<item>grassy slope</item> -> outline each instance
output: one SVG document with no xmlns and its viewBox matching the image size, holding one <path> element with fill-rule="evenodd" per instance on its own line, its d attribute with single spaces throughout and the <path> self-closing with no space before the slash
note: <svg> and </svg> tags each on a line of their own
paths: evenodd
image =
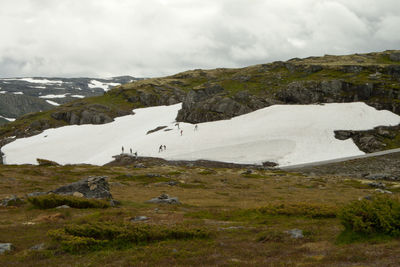
<svg viewBox="0 0 400 267">
<path fill-rule="evenodd" d="M 18 208 L 0 208 L 0 242 L 12 242 L 16 251 L 0 257 L 0 266 L 150 266 L 237 265 L 254 266 L 303 264 L 308 266 L 367 265 L 385 266 L 397 261 L 400 248 L 400 240 L 376 236 L 370 240 L 363 237 L 357 242 L 347 243 L 360 237 L 342 233 L 343 228 L 337 218 L 330 218 L 338 207 L 365 195 L 373 194 L 374 190 L 358 180 L 337 176 L 306 176 L 278 171 L 258 171 L 250 175 L 242 175 L 243 169 L 211 169 L 163 166 L 150 167 L 145 169 L 133 169 L 129 167 L 59 166 L 52 167 L 29 166 L 0 166 L 0 199 L 10 194 L 22 195 L 34 191 L 46 191 L 90 175 L 109 175 L 113 197 L 122 202 L 121 208 L 48 210 L 32 209 L 28 204 Z M 118 224 L 143 224 L 167 227 L 206 228 L 212 233 L 211 238 L 191 240 L 171 240 L 133 245 L 126 244 L 123 249 L 107 248 L 102 250 L 75 254 L 62 251 L 57 243 L 52 243 L 46 234 L 49 230 L 60 229 L 67 225 L 79 225 L 96 222 Z M 182 206 L 145 204 L 145 201 L 162 193 L 179 197 Z M 283 232 L 295 228 L 302 229 L 306 236 L 296 241 Z M 146 216 L 151 219 L 143 223 L 129 223 L 129 219 L 136 216 Z M 171 179 L 180 181 L 179 185 L 173 187 L 158 183 Z M 44 242 L 46 249 L 42 251 L 29 251 L 30 247 Z M 145 178 L 147 173 L 159 173 L 160 177 Z M 322 216 L 309 216 L 319 209 Z M 278 207 L 279 212 L 270 212 L 272 207 Z M 260 212 L 259 207 L 270 207 Z"/>
</svg>

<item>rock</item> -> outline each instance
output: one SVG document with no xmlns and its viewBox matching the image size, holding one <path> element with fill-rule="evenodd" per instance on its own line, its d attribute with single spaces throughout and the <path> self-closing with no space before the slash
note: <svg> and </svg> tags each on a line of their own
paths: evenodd
<svg viewBox="0 0 400 267">
<path fill-rule="evenodd" d="M 25 196 L 30 197 L 35 197 L 48 194 L 47 192 L 31 192 L 33 193 L 29 193 Z"/>
<path fill-rule="evenodd" d="M 0 206 L 8 207 L 11 206 L 19 206 L 23 204 L 23 200 L 22 200 L 15 195 L 13 195 L 11 196 L 1 200 L 0 202 Z"/>
<path fill-rule="evenodd" d="M 62 205 L 55 208 L 58 209 L 65 209 L 72 208 L 70 206 L 66 205 Z"/>
<path fill-rule="evenodd" d="M 365 179 L 374 180 L 393 180 L 391 174 L 383 173 L 377 173 L 373 174 L 368 174 L 364 177 Z"/>
<path fill-rule="evenodd" d="M 266 161 L 262 163 L 263 168 L 264 167 L 271 168 L 278 166 L 278 164 L 274 162 Z"/>
<path fill-rule="evenodd" d="M 29 250 L 33 251 L 37 251 L 44 250 L 45 248 L 45 243 L 41 243 L 36 245 L 35 245 L 30 248 Z"/>
<path fill-rule="evenodd" d="M 159 177 L 161 177 L 161 175 L 156 173 L 147 173 L 146 176 L 150 178 Z"/>
<path fill-rule="evenodd" d="M 288 234 L 291 236 L 291 237 L 295 239 L 299 239 L 304 238 L 303 231 L 299 229 L 292 229 L 284 232 Z"/>
<path fill-rule="evenodd" d="M 36 161 L 38 162 L 39 166 L 59 166 L 61 165 L 57 163 L 57 162 L 49 160 L 37 158 Z"/>
<path fill-rule="evenodd" d="M 150 219 L 146 216 L 136 216 L 132 218 L 131 217 L 130 222 L 136 222 L 149 220 Z"/>
<path fill-rule="evenodd" d="M 167 126 L 159 126 L 154 129 L 150 130 L 145 134 L 147 135 L 161 130 L 167 128 Z"/>
<path fill-rule="evenodd" d="M 379 188 L 374 190 L 376 191 L 374 192 L 385 194 L 392 194 L 392 192 L 388 190 L 384 190 Z"/>
<path fill-rule="evenodd" d="M 112 199 L 108 182 L 106 180 L 107 176 L 94 176 L 81 180 L 77 182 L 66 185 L 59 188 L 50 192 L 55 194 L 66 195 L 71 195 L 88 198 L 105 199 Z"/>
<path fill-rule="evenodd" d="M 3 253 L 8 252 L 13 250 L 13 244 L 11 243 L 0 243 L 0 254 L 5 254 Z"/>
<path fill-rule="evenodd" d="M 253 173 L 253 170 L 249 169 L 245 170 L 247 171 L 242 172 L 242 175 L 249 175 Z"/>
<path fill-rule="evenodd" d="M 372 187 L 377 188 L 385 189 L 386 187 L 386 185 L 384 183 L 380 182 L 371 182 L 373 183 L 368 183 L 368 185 Z"/>
<path fill-rule="evenodd" d="M 147 201 L 147 203 L 154 203 L 161 204 L 159 203 L 174 204 L 180 204 L 180 203 L 177 197 L 169 197 L 169 195 L 162 193 L 159 197 L 155 198 L 152 199 Z"/>
<path fill-rule="evenodd" d="M 395 53 L 391 53 L 389 57 L 390 59 L 390 60 L 398 62 L 400 61 L 400 52 L 393 52 Z"/>
<path fill-rule="evenodd" d="M 134 168 L 146 168 L 144 164 L 142 163 L 138 163 L 134 165 Z"/>
<path fill-rule="evenodd" d="M 334 131 L 335 137 L 335 138 L 340 140 L 344 140 L 348 139 L 352 137 L 353 133 L 352 131 L 340 130 L 336 130 L 338 131 Z"/>
<path fill-rule="evenodd" d="M 170 186 L 174 186 L 179 184 L 179 182 L 175 181 L 169 181 L 165 183 Z"/>
</svg>

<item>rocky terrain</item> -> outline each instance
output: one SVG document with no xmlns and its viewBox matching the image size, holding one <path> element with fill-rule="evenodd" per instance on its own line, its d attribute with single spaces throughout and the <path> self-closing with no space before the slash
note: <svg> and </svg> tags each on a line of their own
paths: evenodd
<svg viewBox="0 0 400 267">
<path fill-rule="evenodd" d="M 140 79 L 129 76 L 121 76 L 107 79 L 89 78 L 47 78 L 43 77 L 27 78 L 6 78 L 0 79 L 0 116 L 2 123 L 9 122 L 6 118 L 13 119 L 17 118 L 27 113 L 43 111 L 51 109 L 58 105 L 70 102 L 80 98 L 103 95 L 105 91 L 109 90 L 111 87 L 139 80 Z"/>
</svg>

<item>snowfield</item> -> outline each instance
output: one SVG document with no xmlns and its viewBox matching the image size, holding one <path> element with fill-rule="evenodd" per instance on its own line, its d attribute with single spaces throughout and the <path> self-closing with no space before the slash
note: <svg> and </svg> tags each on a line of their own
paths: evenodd
<svg viewBox="0 0 400 267">
<path fill-rule="evenodd" d="M 105 91 L 107 91 L 112 87 L 120 85 L 120 83 L 116 83 L 108 82 L 110 83 L 105 83 L 95 80 L 91 80 L 89 84 L 88 83 L 88 87 L 93 89 L 94 88 L 101 88 Z"/>
<path fill-rule="evenodd" d="M 68 126 L 56 129 L 49 129 L 36 136 L 19 139 L 3 147 L 6 164 L 37 164 L 36 159 L 41 158 L 52 160 L 62 164 L 86 163 L 100 165 L 110 162 L 113 155 L 120 154 L 122 145 L 128 154 L 131 147 L 133 152 L 137 151 L 139 156 L 150 156 L 176 160 L 180 159 L 191 160 L 203 159 L 239 163 L 260 164 L 265 161 L 273 161 L 282 166 L 306 163 L 364 154 L 351 140 L 340 141 L 334 138 L 334 130 L 366 130 L 381 125 L 396 125 L 400 123 L 400 116 L 388 111 L 379 111 L 361 102 L 355 103 L 338 103 L 319 105 L 275 105 L 227 120 L 203 123 L 198 124 L 197 131 L 193 124 L 179 123 L 180 130 L 174 121 L 181 104 L 138 109 L 134 110 L 135 114 L 116 118 L 114 122 L 102 125 L 94 125 Z M 167 128 L 145 135 L 149 131 L 159 126 L 167 126 Z M 159 153 L 159 145 L 166 145 L 167 150 Z"/>
</svg>

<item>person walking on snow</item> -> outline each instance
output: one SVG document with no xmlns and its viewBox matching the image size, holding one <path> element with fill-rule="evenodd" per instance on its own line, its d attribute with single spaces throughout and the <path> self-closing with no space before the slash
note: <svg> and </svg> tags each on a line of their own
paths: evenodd
<svg viewBox="0 0 400 267">
<path fill-rule="evenodd" d="M 183 130 L 181 130 L 180 133 L 181 137 L 183 134 Z"/>
<path fill-rule="evenodd" d="M 124 147 L 122 145 L 122 155 L 124 152 Z"/>
<path fill-rule="evenodd" d="M 197 131 L 198 129 L 198 125 L 196 124 L 194 128 L 194 131 Z"/>
<path fill-rule="evenodd" d="M 159 148 L 159 153 L 163 151 L 163 146 L 161 144 Z"/>
<path fill-rule="evenodd" d="M 130 154 L 132 154 L 132 148 L 130 148 Z"/>
<path fill-rule="evenodd" d="M 163 150 L 166 151 L 166 145 L 163 145 Z"/>
</svg>

